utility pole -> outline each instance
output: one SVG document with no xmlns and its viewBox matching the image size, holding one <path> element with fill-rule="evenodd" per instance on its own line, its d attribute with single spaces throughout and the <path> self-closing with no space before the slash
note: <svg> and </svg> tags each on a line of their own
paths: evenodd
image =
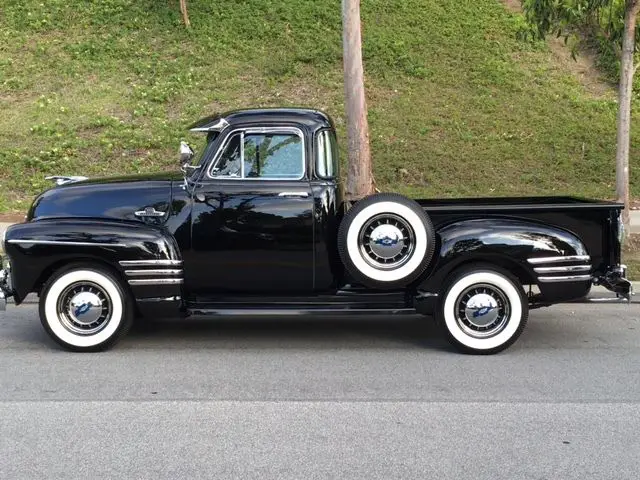
<svg viewBox="0 0 640 480">
<path fill-rule="evenodd" d="M 367 111 L 365 95 L 362 56 L 361 23 L 360 18 L 360 0 L 342 0 L 343 38 L 345 106 L 347 125 L 348 155 L 348 164 L 346 190 L 346 200 L 351 201 L 356 201 L 374 192 Z"/>
<path fill-rule="evenodd" d="M 180 0 L 180 9 L 183 19 L 184 24 L 188 29 L 190 26 L 190 21 L 189 19 L 187 7 L 186 0 Z"/>
<path fill-rule="evenodd" d="M 621 55 L 621 66 L 619 91 L 618 132 L 616 160 L 616 186 L 617 200 L 625 205 L 622 216 L 627 234 L 630 230 L 630 212 L 629 171 L 630 137 L 633 80 L 637 67 L 634 63 L 637 18 L 640 12 L 640 0 L 627 0 L 624 22 L 624 30 Z"/>
</svg>

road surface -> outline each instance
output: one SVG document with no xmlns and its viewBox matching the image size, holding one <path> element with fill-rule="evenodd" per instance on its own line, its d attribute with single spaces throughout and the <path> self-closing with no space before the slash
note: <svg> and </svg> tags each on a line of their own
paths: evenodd
<svg viewBox="0 0 640 480">
<path fill-rule="evenodd" d="M 69 478 L 189 478 L 322 479 L 326 478 L 437 479 L 635 479 L 640 478 L 640 304 L 626 305 L 566 305 L 535 311 L 522 338 L 504 354 L 487 357 L 463 356 L 452 351 L 426 318 L 349 319 L 173 321 L 159 323 L 149 331 L 131 335 L 111 351 L 98 354 L 74 354 L 61 351 L 47 338 L 38 321 L 35 305 L 11 306 L 0 317 L 0 479 Z"/>
</svg>

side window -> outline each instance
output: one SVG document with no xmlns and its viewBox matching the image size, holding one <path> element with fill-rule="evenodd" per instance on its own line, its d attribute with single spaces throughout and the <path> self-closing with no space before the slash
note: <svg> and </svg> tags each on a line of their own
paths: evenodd
<svg viewBox="0 0 640 480">
<path fill-rule="evenodd" d="M 317 154 L 316 163 L 316 172 L 319 178 L 333 178 L 338 176 L 338 158 L 337 141 L 334 133 L 329 130 L 323 130 L 316 137 L 317 146 L 316 150 Z"/>
<path fill-rule="evenodd" d="M 304 159 L 302 142 L 300 136 L 293 134 L 245 134 L 244 141 L 244 172 L 245 178 L 255 178 L 300 179 L 304 172 Z"/>
<path fill-rule="evenodd" d="M 220 178 L 275 179 L 287 179 L 296 180 L 302 178 L 304 174 L 304 145 L 301 137 L 294 133 L 253 133 L 249 132 L 236 133 L 231 137 L 210 173 L 211 177 Z"/>
<path fill-rule="evenodd" d="M 217 178 L 221 177 L 236 178 L 240 178 L 242 166 L 241 161 L 241 146 L 242 134 L 235 134 L 230 140 L 221 156 L 212 170 L 211 175 Z"/>
</svg>

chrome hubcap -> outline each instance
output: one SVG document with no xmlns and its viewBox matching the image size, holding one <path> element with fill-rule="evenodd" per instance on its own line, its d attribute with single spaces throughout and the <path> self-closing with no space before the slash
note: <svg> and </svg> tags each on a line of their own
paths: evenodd
<svg viewBox="0 0 640 480">
<path fill-rule="evenodd" d="M 390 214 L 384 214 L 372 218 L 364 225 L 360 233 L 360 244 L 363 257 L 371 266 L 380 269 L 391 269 L 400 267 L 410 258 L 415 245 L 414 232 L 406 220 L 396 215 Z"/>
<path fill-rule="evenodd" d="M 470 287 L 461 293 L 456 302 L 456 317 L 458 324 L 465 333 L 476 338 L 485 338 L 497 335 L 505 328 L 508 322 L 510 313 L 510 305 L 505 293 L 493 285 L 479 284 Z"/>
<path fill-rule="evenodd" d="M 64 290 L 60 296 L 57 305 L 58 315 L 62 322 L 63 326 L 73 333 L 83 335 L 91 335 L 97 333 L 105 327 L 110 319 L 112 310 L 111 305 L 111 300 L 107 293 L 98 285 L 90 282 L 79 282 L 71 285 Z"/>
</svg>

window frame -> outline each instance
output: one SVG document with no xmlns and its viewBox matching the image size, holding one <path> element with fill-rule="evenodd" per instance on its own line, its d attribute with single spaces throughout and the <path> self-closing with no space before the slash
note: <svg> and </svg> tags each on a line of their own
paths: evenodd
<svg viewBox="0 0 640 480">
<path fill-rule="evenodd" d="M 238 128 L 229 132 L 213 157 L 206 172 L 207 180 L 251 181 L 298 181 L 302 180 L 306 177 L 307 169 L 306 146 L 304 133 L 300 128 L 294 127 L 251 127 L 247 128 Z M 245 135 L 250 135 L 252 134 L 284 134 L 295 135 L 299 137 L 301 141 L 302 155 L 302 169 L 301 176 L 297 178 L 283 177 L 259 177 L 245 178 L 244 151 L 244 143 Z M 240 132 L 241 168 L 241 177 L 236 177 L 214 176 L 212 171 L 219 162 L 221 157 L 225 151 L 233 137 Z"/>
<path fill-rule="evenodd" d="M 318 179 L 325 180 L 334 180 L 340 177 L 340 167 L 338 141 L 336 133 L 332 128 L 322 128 L 316 132 L 314 143 L 314 163 L 313 165 L 315 174 Z M 323 134 L 327 134 L 329 140 L 328 144 L 331 150 L 333 174 L 331 175 L 321 175 L 319 171 L 319 160 L 320 150 L 319 145 L 320 139 Z"/>
</svg>

